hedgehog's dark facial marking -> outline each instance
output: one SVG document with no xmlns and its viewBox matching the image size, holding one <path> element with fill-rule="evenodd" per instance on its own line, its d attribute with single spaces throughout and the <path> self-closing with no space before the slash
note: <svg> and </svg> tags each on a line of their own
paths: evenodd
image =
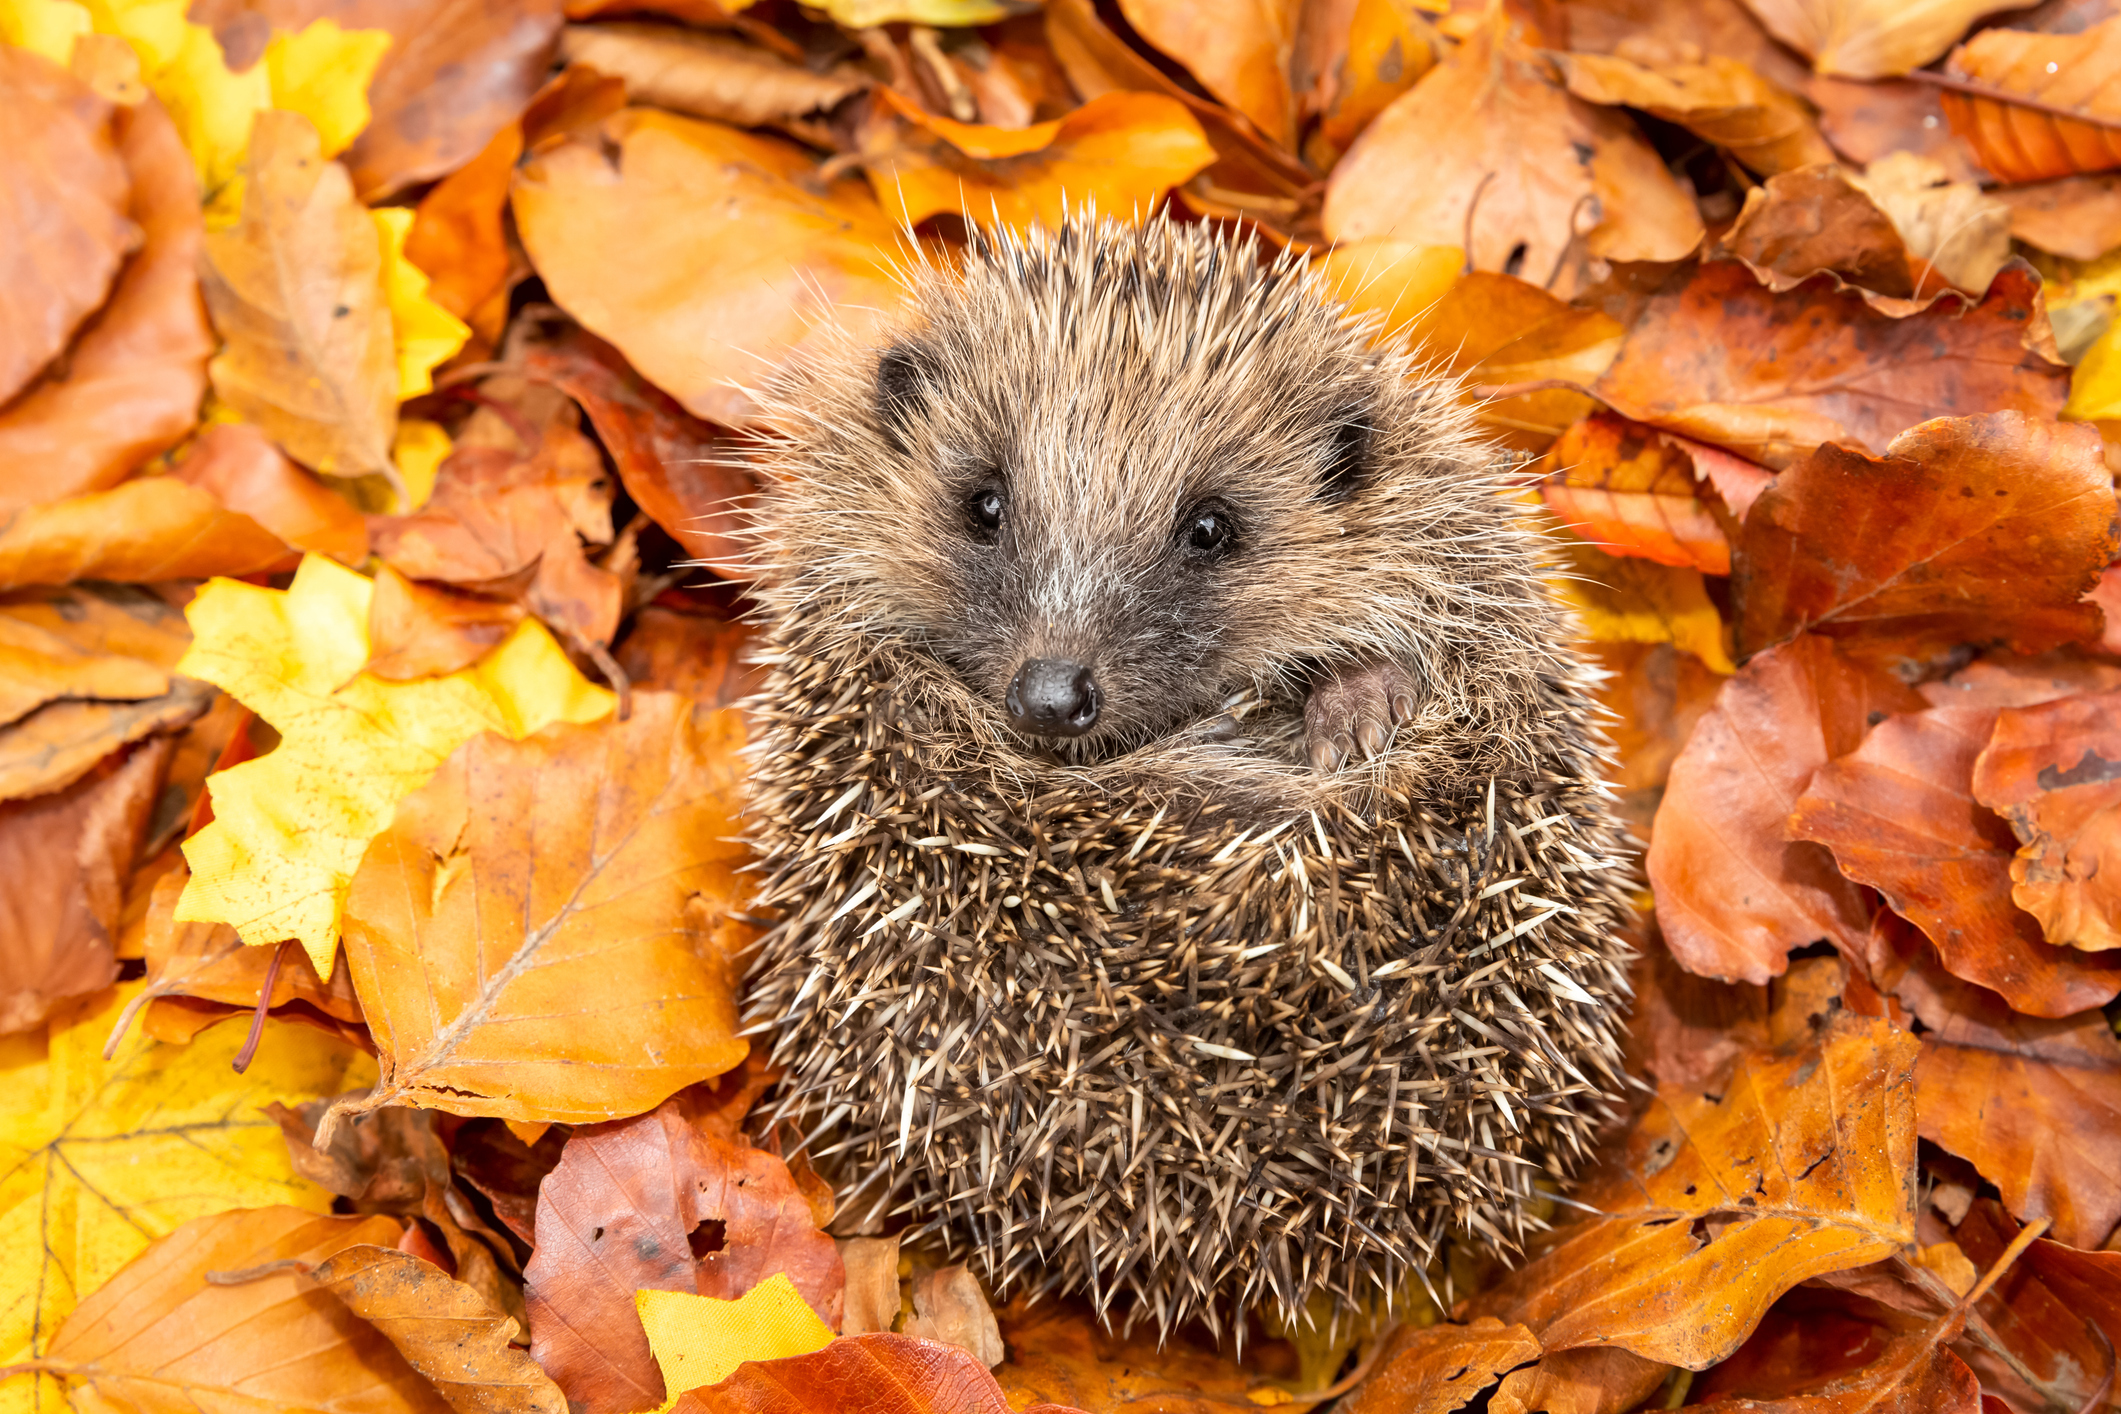
<svg viewBox="0 0 2121 1414">
<path fill-rule="evenodd" d="M 906 437 L 912 423 L 924 407 L 929 379 L 928 358 L 924 350 L 912 343 L 900 343 L 888 349 L 880 356 L 876 376 L 876 415 L 886 440 L 902 454 L 908 451 Z"/>
</svg>

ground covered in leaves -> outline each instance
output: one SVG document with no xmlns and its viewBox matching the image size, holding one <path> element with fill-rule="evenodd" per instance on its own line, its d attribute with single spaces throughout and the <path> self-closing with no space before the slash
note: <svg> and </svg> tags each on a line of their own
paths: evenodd
<svg viewBox="0 0 2121 1414">
<path fill-rule="evenodd" d="M 126 1410 L 983 1410 L 1447 1410 L 2072 1411 L 2114 1407 L 2121 1306 L 2121 634 L 2114 475 L 2121 446 L 2121 17 L 2107 0 L 1497 0 L 376 0 L 0 0 L 0 1110 L 0 1407 Z M 992 1298 L 976 1268 L 849 1225 L 809 1163 L 745 1121 L 773 1077 L 736 1029 L 749 919 L 741 846 L 745 438 L 761 429 L 750 389 L 839 323 L 862 334 L 891 320 L 907 240 L 946 260 L 972 225 L 1052 222 L 1067 202 L 1230 225 L 1313 261 L 1348 299 L 1464 383 L 1491 433 L 1527 458 L 1526 512 L 1552 524 L 1615 718 L 1614 785 L 1646 852 L 1631 1066 L 1641 1085 L 1528 1254 L 1466 1249 L 1375 1318 L 1165 1345 L 1102 1330 L 1072 1302 Z"/>
</svg>

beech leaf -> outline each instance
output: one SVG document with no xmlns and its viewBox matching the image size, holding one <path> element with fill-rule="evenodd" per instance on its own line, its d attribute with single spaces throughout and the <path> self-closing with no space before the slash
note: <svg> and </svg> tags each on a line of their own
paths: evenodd
<svg viewBox="0 0 2121 1414">
<path fill-rule="evenodd" d="M 1973 774 L 1973 791 L 1982 803 L 2007 817 L 2020 845 L 2010 865 L 2012 899 L 2036 919 L 2048 942 L 2068 948 L 2098 950 L 2121 948 L 2121 729 L 2121 690 L 2065 697 L 2039 706 L 2012 707 L 2001 712 Z"/>
<path fill-rule="evenodd" d="M 686 1392 L 723 1381 L 746 1361 L 767 1361 L 808 1354 L 833 1340 L 833 1332 L 804 1301 L 785 1272 L 776 1272 L 734 1300 L 646 1288 L 635 1293 L 636 1309 L 665 1385 L 665 1410 Z"/>
</svg>

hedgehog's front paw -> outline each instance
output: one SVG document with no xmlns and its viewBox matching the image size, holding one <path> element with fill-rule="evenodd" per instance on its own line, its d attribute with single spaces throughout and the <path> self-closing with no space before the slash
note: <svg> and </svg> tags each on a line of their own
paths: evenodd
<svg viewBox="0 0 2121 1414">
<path fill-rule="evenodd" d="M 1395 727 L 1413 717 L 1416 698 L 1413 678 L 1395 664 L 1388 661 L 1329 673 L 1312 686 L 1305 710 L 1305 740 L 1308 759 L 1313 768 L 1322 772 L 1338 769 L 1358 751 L 1371 758 L 1385 750 Z"/>
</svg>

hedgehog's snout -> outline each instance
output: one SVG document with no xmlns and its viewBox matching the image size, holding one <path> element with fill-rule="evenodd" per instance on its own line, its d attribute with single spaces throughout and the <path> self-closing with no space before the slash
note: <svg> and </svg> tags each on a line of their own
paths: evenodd
<svg viewBox="0 0 2121 1414">
<path fill-rule="evenodd" d="M 1102 694 L 1090 668 L 1077 661 L 1059 658 L 1033 658 L 1021 664 L 1006 693 L 1006 707 L 1011 723 L 1021 731 L 1049 737 L 1077 737 L 1091 730 L 1098 722 Z"/>
</svg>

